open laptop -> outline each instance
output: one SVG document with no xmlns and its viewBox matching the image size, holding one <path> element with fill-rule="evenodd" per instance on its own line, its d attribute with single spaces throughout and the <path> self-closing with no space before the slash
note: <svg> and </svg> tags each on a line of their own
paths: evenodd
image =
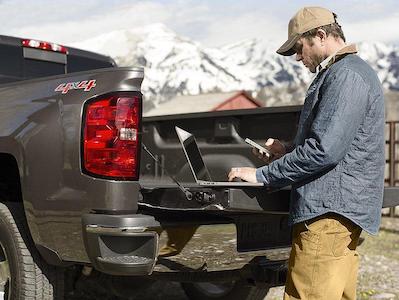
<svg viewBox="0 0 399 300">
<path fill-rule="evenodd" d="M 259 183 L 239 182 L 218 182 L 212 181 L 210 174 L 204 162 L 200 151 L 197 144 L 194 136 L 190 133 L 176 126 L 175 129 L 183 149 L 189 165 L 193 175 L 197 183 L 202 186 L 263 186 L 263 183 Z"/>
</svg>

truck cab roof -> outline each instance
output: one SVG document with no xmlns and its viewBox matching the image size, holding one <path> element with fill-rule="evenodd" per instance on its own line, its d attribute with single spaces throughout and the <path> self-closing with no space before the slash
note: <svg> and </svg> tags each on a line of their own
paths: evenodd
<svg viewBox="0 0 399 300">
<path fill-rule="evenodd" d="M 0 35 L 0 84 L 42 77 L 83 71 L 103 68 L 116 67 L 116 63 L 111 57 L 92 52 L 71 47 L 67 47 L 52 43 L 29 39 Z"/>
</svg>

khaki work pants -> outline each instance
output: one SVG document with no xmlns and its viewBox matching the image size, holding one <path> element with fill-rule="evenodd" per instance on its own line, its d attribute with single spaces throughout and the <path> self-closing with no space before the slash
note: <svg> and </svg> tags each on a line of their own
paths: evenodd
<svg viewBox="0 0 399 300">
<path fill-rule="evenodd" d="M 186 226 L 184 227 L 174 227 L 166 228 L 167 236 L 168 234 L 168 239 L 166 243 L 159 251 L 158 255 L 161 257 L 166 257 L 178 255 L 182 251 L 186 245 L 191 239 L 195 233 L 199 226 Z M 160 235 L 162 232 L 157 233 Z"/>
<path fill-rule="evenodd" d="M 287 278 L 284 296 L 284 300 L 293 299 L 320 300 L 335 300 L 342 299 L 349 300 L 356 299 L 356 292 L 357 276 L 359 261 L 359 256 L 356 249 L 361 231 L 361 228 L 349 220 L 337 214 L 329 213 L 319 217 L 294 225 L 292 239 L 292 249 L 290 254 Z"/>
</svg>

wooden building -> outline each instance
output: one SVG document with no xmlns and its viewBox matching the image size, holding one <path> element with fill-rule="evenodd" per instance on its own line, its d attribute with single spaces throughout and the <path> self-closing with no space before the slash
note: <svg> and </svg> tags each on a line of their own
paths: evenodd
<svg viewBox="0 0 399 300">
<path fill-rule="evenodd" d="M 151 116 L 169 115 L 176 114 L 181 114 L 199 112 L 204 112 L 224 110 L 245 109 L 257 108 L 262 106 L 261 103 L 254 99 L 247 93 L 243 91 L 234 91 L 236 92 L 220 93 L 210 93 L 206 94 L 183 96 L 185 95 L 177 96 L 166 102 L 161 104 L 145 113 L 144 112 L 144 117 Z"/>
</svg>

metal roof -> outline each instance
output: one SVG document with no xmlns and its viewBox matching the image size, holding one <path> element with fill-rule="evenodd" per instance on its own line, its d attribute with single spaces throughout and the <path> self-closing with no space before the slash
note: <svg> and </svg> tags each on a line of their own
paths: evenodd
<svg viewBox="0 0 399 300">
<path fill-rule="evenodd" d="M 235 92 L 219 93 L 211 93 L 196 95 L 183 95 L 177 96 L 166 102 L 161 104 L 145 113 L 144 114 L 145 117 L 154 116 L 168 115 L 189 113 L 200 112 L 208 112 L 214 110 L 217 106 L 230 99 L 232 99 L 237 96 L 244 95 L 251 101 L 256 102 L 248 95 L 242 91 L 233 91 Z"/>
</svg>

